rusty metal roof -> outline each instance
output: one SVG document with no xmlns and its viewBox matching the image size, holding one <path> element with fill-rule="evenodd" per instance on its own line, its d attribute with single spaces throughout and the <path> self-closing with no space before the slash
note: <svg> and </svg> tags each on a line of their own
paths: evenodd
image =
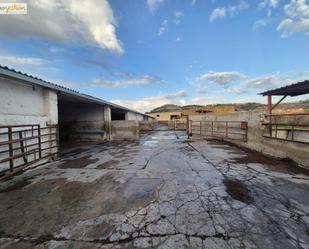
<svg viewBox="0 0 309 249">
<path fill-rule="evenodd" d="M 107 105 L 115 108 L 133 112 L 144 116 L 149 116 L 147 115 L 127 108 L 95 97 L 85 94 L 81 93 L 77 91 L 57 84 L 49 82 L 37 77 L 9 68 L 10 67 L 0 65 L 0 76 L 5 76 L 3 77 L 11 78 L 23 81 L 24 83 L 33 85 L 37 85 L 60 92 L 76 96 L 87 100 L 93 102 L 100 104 Z"/>
<path fill-rule="evenodd" d="M 294 97 L 292 96 L 297 96 L 307 94 L 309 94 L 309 80 L 307 80 L 305 81 L 293 84 L 267 91 L 260 93 L 260 94 L 264 96 L 269 95 L 289 96 Z"/>
</svg>

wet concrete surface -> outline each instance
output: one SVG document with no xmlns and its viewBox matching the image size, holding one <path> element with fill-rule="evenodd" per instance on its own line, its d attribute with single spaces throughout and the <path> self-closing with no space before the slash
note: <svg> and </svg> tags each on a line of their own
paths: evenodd
<svg viewBox="0 0 309 249">
<path fill-rule="evenodd" d="M 305 171 L 295 169 L 293 164 L 263 157 L 262 155 L 243 150 L 221 142 L 200 140 L 187 140 L 185 132 L 165 131 L 143 133 L 139 142 L 119 141 L 109 142 L 72 149 L 64 154 L 61 160 L 30 170 L 7 181 L 0 182 L 0 248 L 179 248 L 309 248 L 309 178 Z"/>
</svg>

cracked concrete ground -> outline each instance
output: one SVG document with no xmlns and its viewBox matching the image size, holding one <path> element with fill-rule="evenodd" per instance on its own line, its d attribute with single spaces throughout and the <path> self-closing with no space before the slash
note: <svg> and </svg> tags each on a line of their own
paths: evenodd
<svg viewBox="0 0 309 249">
<path fill-rule="evenodd" d="M 0 182 L 0 248 L 175 248 L 179 249 L 184 248 L 309 248 L 309 178 L 307 172 L 296 168 L 288 162 L 281 162 L 248 152 L 220 142 L 200 140 L 187 140 L 184 132 L 157 131 L 143 134 L 138 142 L 110 142 L 73 149 L 64 155 L 61 160 L 30 170 L 5 182 Z"/>
</svg>

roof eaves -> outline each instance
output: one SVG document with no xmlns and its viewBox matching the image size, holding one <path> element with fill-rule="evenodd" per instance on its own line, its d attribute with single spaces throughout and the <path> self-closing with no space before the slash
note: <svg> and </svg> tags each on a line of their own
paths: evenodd
<svg viewBox="0 0 309 249">
<path fill-rule="evenodd" d="M 112 107 L 121 109 L 133 112 L 144 116 L 149 116 L 147 115 L 130 109 L 98 98 L 85 94 L 79 92 L 75 90 L 56 84 L 49 82 L 37 77 L 35 77 L 19 71 L 17 71 L 8 67 L 0 65 L 0 75 L 4 75 L 13 78 L 21 80 L 25 82 L 34 84 L 43 87 L 66 93 L 72 95 L 78 96 L 84 98 L 94 101 L 98 103 L 108 105 Z"/>
</svg>

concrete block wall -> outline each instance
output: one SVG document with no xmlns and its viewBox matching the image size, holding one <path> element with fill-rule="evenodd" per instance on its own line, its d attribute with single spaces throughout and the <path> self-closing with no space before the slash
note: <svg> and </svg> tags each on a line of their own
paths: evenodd
<svg viewBox="0 0 309 249">
<path fill-rule="evenodd" d="M 261 122 L 265 121 L 264 115 L 265 113 L 254 111 L 250 111 L 246 112 L 238 112 L 230 114 L 222 115 L 211 115 L 195 116 L 191 116 L 190 119 L 196 121 L 248 121 L 248 142 L 243 142 L 235 140 L 223 139 L 232 142 L 240 146 L 243 146 L 253 150 L 258 151 L 271 156 L 279 158 L 289 158 L 293 160 L 302 166 L 309 168 L 309 145 L 305 144 L 268 138 L 263 137 L 266 128 L 261 126 Z M 291 117 L 284 117 L 285 121 L 291 120 Z M 299 120 L 299 122 L 304 122 L 304 120 Z M 308 132 L 306 135 L 308 136 Z"/>
<path fill-rule="evenodd" d="M 154 130 L 154 123 L 156 122 L 152 121 L 140 121 L 139 124 L 139 130 L 142 131 L 150 131 Z"/>
<path fill-rule="evenodd" d="M 125 120 L 127 121 L 120 120 L 122 121 L 111 121 L 111 139 L 114 140 L 138 140 L 139 138 L 139 121 L 133 120 L 129 121 Z"/>
</svg>

